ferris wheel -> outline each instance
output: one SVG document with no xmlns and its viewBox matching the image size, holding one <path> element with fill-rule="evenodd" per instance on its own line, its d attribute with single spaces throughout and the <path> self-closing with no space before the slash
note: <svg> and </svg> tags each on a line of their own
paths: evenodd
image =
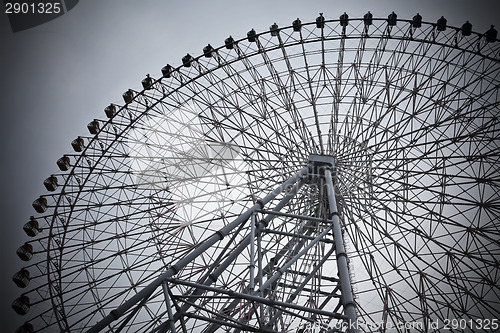
<svg viewBox="0 0 500 333">
<path fill-rule="evenodd" d="M 287 28 L 273 24 L 266 32 L 251 31 L 239 41 L 229 36 L 220 47 L 202 46 L 199 56 L 185 55 L 179 68 L 169 65 L 143 79 L 141 89 L 125 91 L 122 105 L 111 104 L 105 108 L 105 117 L 88 123 L 89 134 L 77 137 L 71 144 L 74 151 L 57 160 L 59 170 L 44 181 L 47 192 L 32 202 L 36 212 L 23 227 L 30 239 L 16 251 L 25 266 L 12 277 L 21 294 L 11 305 L 27 322 L 16 332 L 375 332 L 412 330 L 418 332 L 497 330 L 500 314 L 500 47 L 494 27 L 484 33 L 474 33 L 469 22 L 458 28 L 447 26 L 446 18 L 426 23 L 419 14 L 409 20 L 398 19 L 394 11 L 386 18 L 374 18 L 369 12 L 362 18 L 351 18 L 345 13 L 335 20 L 321 16 L 306 24 L 297 19 Z"/>
</svg>

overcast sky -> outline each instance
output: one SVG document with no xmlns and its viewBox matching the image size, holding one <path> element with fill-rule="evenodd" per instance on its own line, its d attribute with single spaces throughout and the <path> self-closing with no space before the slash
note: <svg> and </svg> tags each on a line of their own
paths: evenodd
<svg viewBox="0 0 500 333">
<path fill-rule="evenodd" d="M 147 73 L 157 78 L 167 63 L 178 66 L 186 52 L 197 56 L 208 42 L 217 47 L 231 34 L 235 39 L 244 37 L 252 27 L 261 32 L 275 22 L 280 26 L 290 25 L 298 16 L 303 22 L 313 21 L 321 11 L 327 19 L 336 18 L 345 11 L 352 17 L 360 17 L 369 10 L 377 17 L 386 17 L 393 9 L 400 18 L 410 18 L 418 12 L 428 21 L 434 22 L 444 14 L 449 25 L 460 26 L 468 19 L 476 32 L 485 32 L 493 23 L 500 29 L 499 0 L 430 0 L 408 1 L 395 0 L 333 1 L 262 0 L 238 1 L 223 0 L 201 1 L 172 0 L 166 1 L 82 0 L 76 7 L 61 17 L 32 29 L 12 34 L 5 14 L 0 14 L 0 74 L 1 86 L 0 139 L 1 173 L 0 209 L 1 215 L 0 254 L 7 267 L 2 270 L 0 284 L 3 289 L 0 306 L 0 318 L 9 318 L 2 322 L 2 331 L 13 332 L 24 321 L 10 309 L 11 301 L 22 292 L 11 281 L 12 274 L 23 266 L 14 251 L 28 239 L 21 227 L 34 212 L 30 202 L 46 191 L 41 182 L 57 169 L 56 160 L 71 149 L 70 142 L 80 134 L 87 134 L 86 126 L 93 118 L 104 118 L 103 108 L 111 102 L 122 104 L 121 94 L 129 88 L 140 88 L 140 82 Z"/>
</svg>

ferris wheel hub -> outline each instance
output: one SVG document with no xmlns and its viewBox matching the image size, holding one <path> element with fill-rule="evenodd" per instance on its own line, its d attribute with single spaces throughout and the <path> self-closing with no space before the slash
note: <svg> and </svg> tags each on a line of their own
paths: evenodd
<svg viewBox="0 0 500 333">
<path fill-rule="evenodd" d="M 325 155 L 311 154 L 308 159 L 308 174 L 311 180 L 315 180 L 319 177 L 324 177 L 325 173 L 325 170 L 329 169 L 332 173 L 335 168 L 335 161 L 334 157 L 329 155 Z"/>
</svg>

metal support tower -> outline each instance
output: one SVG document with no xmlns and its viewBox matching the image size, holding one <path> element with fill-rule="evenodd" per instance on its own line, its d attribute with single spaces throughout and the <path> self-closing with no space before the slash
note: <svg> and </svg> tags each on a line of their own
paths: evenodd
<svg viewBox="0 0 500 333">
<path fill-rule="evenodd" d="M 357 333 L 356 312 L 349 275 L 347 254 L 344 247 L 336 196 L 334 177 L 335 171 L 335 161 L 333 157 L 322 155 L 311 155 L 306 166 L 276 188 L 264 198 L 257 200 L 253 206 L 230 223 L 210 236 L 186 256 L 170 267 L 167 271 L 111 312 L 86 333 L 100 332 L 117 320 L 122 318 L 117 332 L 127 325 L 160 287 L 164 295 L 167 318 L 161 325 L 153 329 L 152 332 L 176 332 L 177 325 L 183 333 L 187 331 L 185 321 L 191 319 L 205 320 L 207 324 L 203 332 L 214 332 L 221 326 L 233 327 L 235 332 L 247 331 L 268 332 L 278 332 L 273 328 L 282 313 L 294 313 L 310 323 L 318 316 L 324 316 L 343 323 L 341 330 L 350 333 Z M 261 237 L 273 219 L 278 216 L 317 223 L 325 227 L 314 235 L 307 234 L 301 235 L 301 240 L 295 247 L 284 246 L 273 261 L 287 257 L 286 262 L 279 268 L 273 267 L 269 262 L 265 267 L 262 258 Z M 340 292 L 340 304 L 333 309 L 327 306 L 316 308 L 304 306 L 294 301 L 304 289 L 305 285 L 318 274 L 318 270 L 332 255 L 336 256 L 338 278 L 331 279 L 337 281 Z M 215 244 L 236 231 L 250 220 L 249 232 L 238 245 L 216 264 L 212 265 L 202 281 L 188 281 L 175 278 L 176 274 Z M 273 299 L 271 295 L 288 269 L 321 242 L 333 244 L 331 248 L 310 272 L 304 272 L 305 277 L 295 291 L 285 301 Z M 249 271 L 249 280 L 244 292 L 212 286 L 229 266 L 248 247 L 250 248 Z M 284 208 L 297 194 L 304 184 L 316 189 L 319 197 L 316 213 L 309 216 L 287 213 Z M 201 298 L 208 292 L 228 297 L 227 305 L 222 312 L 211 317 L 203 317 L 190 311 Z M 228 320 L 230 313 L 236 310 L 241 300 L 252 304 L 251 310 L 246 314 L 248 318 L 255 316 L 259 322 L 260 328 L 256 329 L 248 325 L 249 319 L 240 323 L 235 320 Z M 189 300 L 179 306 L 170 286 L 181 285 L 190 288 Z M 269 210 L 266 206 L 284 192 L 284 194 L 273 209 Z M 265 313 L 265 306 L 272 307 L 274 312 Z M 257 214 L 263 214 L 264 218 L 257 222 Z M 339 332 L 335 328 L 328 332 Z M 264 272 L 268 273 L 265 280 Z"/>
</svg>

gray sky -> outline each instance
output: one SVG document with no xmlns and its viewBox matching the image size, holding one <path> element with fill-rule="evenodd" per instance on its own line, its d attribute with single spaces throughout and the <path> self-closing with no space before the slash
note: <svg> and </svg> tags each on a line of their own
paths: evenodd
<svg viewBox="0 0 500 333">
<path fill-rule="evenodd" d="M 57 169 L 56 160 L 71 149 L 70 142 L 79 135 L 87 133 L 86 126 L 93 118 L 104 118 L 103 108 L 111 102 L 122 104 L 121 94 L 129 88 L 140 87 L 140 82 L 147 73 L 157 78 L 167 63 L 178 66 L 186 52 L 197 56 L 208 42 L 217 47 L 231 34 L 235 39 L 243 37 L 252 28 L 262 32 L 275 22 L 280 26 L 290 25 L 298 16 L 303 22 L 313 21 L 322 11 L 327 19 L 336 18 L 345 11 L 352 17 L 360 17 L 369 10 L 377 17 L 386 17 L 393 9 L 400 18 L 410 18 L 418 12 L 428 21 L 434 22 L 444 14 L 449 25 L 460 26 L 467 20 L 473 23 L 473 31 L 484 32 L 494 23 L 500 30 L 499 0 L 431 0 L 409 1 L 383 0 L 344 1 L 324 0 L 310 1 L 287 0 L 247 1 L 213 0 L 209 2 L 177 0 L 165 1 L 156 0 L 142 1 L 117 0 L 97 1 L 82 0 L 74 9 L 59 18 L 32 29 L 12 34 L 6 16 L 0 13 L 0 70 L 1 89 L 0 135 L 1 176 L 0 206 L 2 231 L 0 235 L 0 252 L 5 266 L 1 274 L 0 318 L 6 318 L 2 323 L 2 331 L 13 332 L 24 320 L 10 309 L 11 302 L 22 292 L 11 281 L 12 274 L 23 266 L 14 251 L 28 239 L 21 227 L 34 212 L 30 202 L 46 191 L 41 182 Z"/>
</svg>

